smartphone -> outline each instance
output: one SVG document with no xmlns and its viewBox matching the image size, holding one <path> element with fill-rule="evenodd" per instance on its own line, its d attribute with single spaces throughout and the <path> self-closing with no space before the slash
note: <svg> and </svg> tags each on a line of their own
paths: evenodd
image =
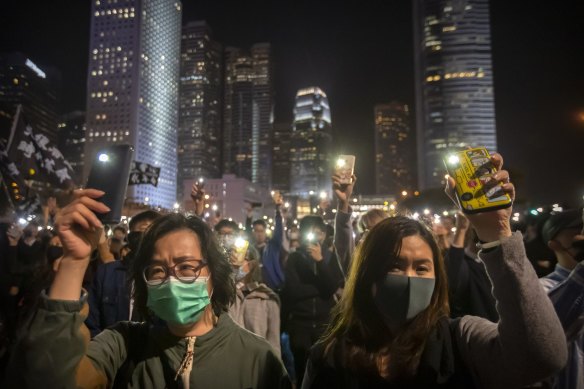
<svg viewBox="0 0 584 389">
<path fill-rule="evenodd" d="M 478 213 L 510 207 L 512 204 L 512 200 L 509 195 L 503 194 L 493 197 L 498 191 L 499 185 L 486 191 L 483 188 L 482 179 L 491 175 L 497 171 L 490 161 L 490 155 L 485 147 L 472 148 L 450 154 L 444 159 L 448 174 L 456 180 L 455 192 L 460 207 L 463 212 L 469 214 Z"/>
<path fill-rule="evenodd" d="M 339 155 L 336 161 L 335 166 L 335 173 L 341 177 L 340 182 L 341 184 L 348 185 L 352 183 L 352 176 L 354 172 L 355 160 L 355 155 Z"/>
<path fill-rule="evenodd" d="M 315 244 L 317 243 L 315 234 L 311 232 L 310 232 L 305 235 L 304 240 L 309 244 Z"/>
<path fill-rule="evenodd" d="M 235 259 L 235 261 L 234 265 L 239 266 L 241 266 L 244 262 L 247 251 L 249 244 L 249 242 L 241 237 L 239 237 L 235 239 L 235 241 L 233 247 L 235 255 L 234 261 Z"/>
<path fill-rule="evenodd" d="M 201 189 L 203 189 L 205 186 L 205 179 L 202 177 L 201 177 L 197 180 L 196 185 Z"/>
<path fill-rule="evenodd" d="M 121 220 L 123 206 L 129 179 L 130 170 L 133 154 L 133 147 L 129 145 L 113 145 L 98 151 L 95 156 L 93 162 L 86 187 L 100 190 L 106 193 L 98 200 L 109 207 L 111 211 L 104 214 L 98 213 L 97 216 L 104 224 L 118 224 Z"/>
</svg>

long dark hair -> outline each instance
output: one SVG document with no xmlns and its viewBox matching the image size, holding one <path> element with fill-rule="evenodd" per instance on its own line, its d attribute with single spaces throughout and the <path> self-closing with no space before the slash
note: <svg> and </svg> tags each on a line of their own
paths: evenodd
<svg viewBox="0 0 584 389">
<path fill-rule="evenodd" d="M 333 312 L 333 319 L 326 332 L 319 342 L 324 346 L 325 354 L 333 353 L 335 360 L 340 360 L 344 367 L 359 373 L 378 375 L 386 379 L 411 376 L 415 374 L 428 337 L 441 318 L 449 315 L 446 273 L 442 256 L 431 231 L 418 221 L 401 216 L 384 219 L 372 229 L 354 254 L 348 279 L 340 302 Z M 436 282 L 430 305 L 406 326 L 393 334 L 385 324 L 373 300 L 372 288 L 374 284 L 387 274 L 390 266 L 399 256 L 402 240 L 409 236 L 419 236 L 430 246 L 433 256 Z"/>
<path fill-rule="evenodd" d="M 131 279 L 134 283 L 134 306 L 142 316 L 148 319 L 152 316 L 147 307 L 147 286 L 143 276 L 143 271 L 150 263 L 154 251 L 155 243 L 164 236 L 172 232 L 183 229 L 190 230 L 198 236 L 201 246 L 202 255 L 207 260 L 211 279 L 213 284 L 213 293 L 211 297 L 211 301 L 214 313 L 218 315 L 228 310 L 229 306 L 234 302 L 235 294 L 235 288 L 231 273 L 232 269 L 225 252 L 219 244 L 215 236 L 205 222 L 196 217 L 186 217 L 182 215 L 173 213 L 159 218 L 153 222 L 145 232 L 131 266 Z"/>
</svg>

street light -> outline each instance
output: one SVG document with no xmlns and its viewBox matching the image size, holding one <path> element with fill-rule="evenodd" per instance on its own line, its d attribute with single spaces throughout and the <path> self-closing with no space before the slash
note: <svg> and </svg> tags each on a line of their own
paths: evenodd
<svg viewBox="0 0 584 389">
<path fill-rule="evenodd" d="M 404 190 L 404 191 L 401 192 L 402 196 L 404 196 L 404 197 L 408 195 L 408 192 Z"/>
</svg>

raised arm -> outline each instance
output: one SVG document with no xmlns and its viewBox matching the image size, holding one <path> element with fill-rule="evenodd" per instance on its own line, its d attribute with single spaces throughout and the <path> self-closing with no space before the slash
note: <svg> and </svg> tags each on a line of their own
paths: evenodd
<svg viewBox="0 0 584 389">
<path fill-rule="evenodd" d="M 550 301 L 547 297 L 526 257 L 521 234 L 517 233 L 513 234 L 510 227 L 510 217 L 513 210 L 509 208 L 470 215 L 468 217 L 481 242 L 491 243 L 492 248 L 482 250 L 479 254 L 485 265 L 492 282 L 500 320 L 498 325 L 477 317 L 465 316 L 459 321 L 454 333 L 455 339 L 463 360 L 469 367 L 476 381 L 481 383 L 481 387 L 521 387 L 548 377 L 563 367 L 567 358 L 567 349 L 563 330 Z M 509 173 L 501 169 L 503 160 L 499 154 L 492 156 L 492 162 L 497 169 L 490 182 L 485 184 L 485 191 L 497 185 L 501 187 L 499 194 L 503 192 L 515 199 L 515 189 L 509 178 Z M 450 177 L 448 183 L 448 191 L 451 196 L 455 183 Z"/>
<path fill-rule="evenodd" d="M 35 313 L 24 335 L 16 345 L 13 358 L 8 369 L 7 387 L 44 387 L 48 384 L 53 387 L 77 387 L 86 388 L 105 387 L 112 382 L 116 371 L 126 358 L 123 337 L 119 331 L 108 330 L 98 341 L 89 343 L 89 331 L 83 323 L 87 316 L 87 293 L 82 291 L 81 287 L 92 249 L 97 243 L 102 226 L 93 212 L 107 212 L 109 208 L 95 200 L 102 196 L 104 192 L 88 189 L 76 192 L 74 201 L 62 210 L 57 219 L 56 227 L 63 245 L 64 254 L 48 294 L 43 293 L 38 309 Z M 98 351 L 100 347 L 108 353 Z M 118 350 L 115 354 L 108 352 Z"/>
<path fill-rule="evenodd" d="M 344 274 L 347 274 L 349 268 L 350 262 L 355 246 L 351 221 L 351 217 L 352 211 L 349 204 L 357 177 L 353 174 L 351 184 L 340 184 L 340 175 L 332 175 L 332 184 L 333 190 L 338 202 L 337 212 L 335 218 L 335 223 L 334 246 L 342 266 Z"/>
</svg>

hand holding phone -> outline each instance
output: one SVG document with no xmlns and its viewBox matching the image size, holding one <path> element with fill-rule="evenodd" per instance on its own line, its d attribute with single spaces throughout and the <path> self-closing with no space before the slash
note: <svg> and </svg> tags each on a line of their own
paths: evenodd
<svg viewBox="0 0 584 389">
<path fill-rule="evenodd" d="M 133 153 L 133 148 L 129 145 L 113 145 L 99 151 L 95 156 L 86 187 L 89 188 L 103 191 L 105 193 L 99 200 L 108 207 L 110 211 L 102 214 L 98 213 L 97 216 L 104 224 L 119 224 L 121 219 L 123 206 L 129 179 L 130 169 Z"/>
<path fill-rule="evenodd" d="M 510 196 L 502 191 L 502 183 L 498 182 L 493 178 L 498 170 L 491 161 L 491 156 L 485 147 L 478 147 L 450 154 L 444 161 L 448 174 L 456 181 L 455 192 L 457 201 L 462 211 L 468 214 L 484 212 L 498 209 L 507 208 L 512 205 L 512 200 Z"/>
<path fill-rule="evenodd" d="M 249 242 L 241 237 L 237 237 L 234 242 L 232 251 L 231 256 L 232 264 L 236 266 L 241 266 L 244 262 L 246 257 L 247 251 L 249 244 Z"/>
<path fill-rule="evenodd" d="M 339 183 L 343 185 L 348 185 L 352 183 L 352 178 L 354 173 L 355 159 L 355 155 L 339 155 L 336 161 L 335 166 L 334 174 L 339 176 Z"/>
<path fill-rule="evenodd" d="M 493 242 L 509 236 L 513 233 L 510 226 L 510 221 L 512 210 L 511 204 L 515 198 L 515 187 L 510 181 L 510 177 L 507 171 L 502 169 L 503 163 L 503 159 L 498 153 L 489 157 L 494 173 L 482 180 L 485 187 L 482 191 L 486 194 L 491 189 L 495 187 L 499 188 L 494 196 L 501 197 L 505 197 L 509 199 L 509 205 L 505 203 L 468 212 L 464 210 L 480 241 L 485 242 Z M 449 175 L 447 179 L 446 194 L 458 205 L 464 204 L 458 189 L 460 182 L 460 176 L 456 178 Z M 454 159 L 446 161 L 451 163 L 456 162 Z"/>
</svg>

